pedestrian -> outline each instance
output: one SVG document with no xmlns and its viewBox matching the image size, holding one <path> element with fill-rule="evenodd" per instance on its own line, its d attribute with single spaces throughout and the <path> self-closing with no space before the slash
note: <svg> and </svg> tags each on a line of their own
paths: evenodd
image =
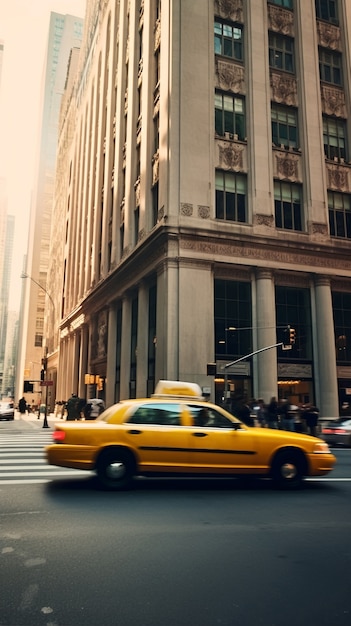
<svg viewBox="0 0 351 626">
<path fill-rule="evenodd" d="M 279 406 L 276 397 L 272 397 L 269 404 L 268 404 L 266 412 L 266 419 L 268 428 L 277 429 L 278 429 L 279 425 L 279 410 L 278 412 Z"/>
<path fill-rule="evenodd" d="M 283 430 L 290 431 L 295 431 L 295 426 L 294 411 L 293 406 L 287 399 L 283 399 L 279 408 L 279 412 L 281 417 L 281 426 Z"/>
<path fill-rule="evenodd" d="M 317 407 L 311 404 L 306 407 L 303 416 L 306 422 L 307 430 L 308 428 L 308 433 L 312 436 L 317 436 L 317 428 L 319 416 L 319 411 Z"/>
<path fill-rule="evenodd" d="M 78 394 L 72 393 L 71 398 L 67 401 L 66 405 L 67 415 L 67 421 L 71 421 L 78 420 L 79 418 L 79 410 L 78 401 L 79 399 L 77 395 Z"/>
<path fill-rule="evenodd" d="M 26 412 L 27 405 L 26 401 L 24 397 L 23 397 L 19 400 L 18 405 L 19 411 L 21 414 L 25 414 Z"/>
</svg>

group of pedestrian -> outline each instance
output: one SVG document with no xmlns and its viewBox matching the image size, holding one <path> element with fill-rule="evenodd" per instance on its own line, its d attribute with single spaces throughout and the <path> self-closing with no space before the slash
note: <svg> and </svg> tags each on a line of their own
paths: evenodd
<svg viewBox="0 0 351 626">
<path fill-rule="evenodd" d="M 62 403 L 63 405 L 61 416 L 62 420 L 64 416 L 64 409 L 66 412 L 66 421 L 72 421 L 82 419 L 92 420 L 96 418 L 105 408 L 103 400 L 98 398 L 87 400 L 79 397 L 74 392 L 66 403 Z"/>
<path fill-rule="evenodd" d="M 314 436 L 317 434 L 319 411 L 317 407 L 311 403 L 307 404 L 296 405 L 285 399 L 278 401 L 276 397 L 272 397 L 269 403 L 265 404 L 263 399 L 253 400 L 250 404 L 251 413 L 254 417 L 255 424 L 259 426 L 289 431 L 304 432 Z"/>
</svg>

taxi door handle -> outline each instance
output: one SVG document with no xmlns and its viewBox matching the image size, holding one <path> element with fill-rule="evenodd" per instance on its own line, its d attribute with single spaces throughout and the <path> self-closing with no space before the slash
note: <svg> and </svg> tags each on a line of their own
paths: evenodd
<svg viewBox="0 0 351 626">
<path fill-rule="evenodd" d="M 193 433 L 193 436 L 198 437 L 203 437 L 207 436 L 207 433 L 202 431 L 198 431 Z"/>
<path fill-rule="evenodd" d="M 142 431 L 140 430 L 136 430 L 132 429 L 134 430 L 129 430 L 128 433 L 129 434 L 135 435 L 140 434 L 142 434 Z"/>
</svg>

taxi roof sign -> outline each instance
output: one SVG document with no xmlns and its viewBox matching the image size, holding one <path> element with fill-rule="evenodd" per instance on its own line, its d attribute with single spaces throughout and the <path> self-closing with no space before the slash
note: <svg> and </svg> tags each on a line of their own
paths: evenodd
<svg viewBox="0 0 351 626">
<path fill-rule="evenodd" d="M 203 400 L 203 397 L 201 388 L 198 384 L 194 383 L 179 381 L 160 380 L 156 385 L 155 392 L 152 397 L 161 396 L 186 397 L 194 399 L 199 399 Z"/>
</svg>

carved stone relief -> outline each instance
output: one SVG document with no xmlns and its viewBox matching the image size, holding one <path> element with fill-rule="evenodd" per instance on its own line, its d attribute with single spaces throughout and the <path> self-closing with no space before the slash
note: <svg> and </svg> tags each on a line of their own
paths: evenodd
<svg viewBox="0 0 351 626">
<path fill-rule="evenodd" d="M 263 261 L 275 262 L 281 266 L 284 264 L 290 266 L 299 266 L 307 268 L 316 267 L 347 271 L 351 270 L 351 260 L 336 258 L 332 256 L 322 255 L 315 255 L 307 251 L 299 253 L 299 251 L 294 250 L 282 250 L 245 244 L 235 243 L 213 242 L 209 241 L 203 242 L 199 242 L 191 240 L 180 239 L 180 248 L 184 250 L 191 250 L 201 254 L 209 254 L 215 261 L 215 257 L 225 257 L 227 260 L 240 258 L 241 262 L 245 259 L 252 262 Z"/>
<path fill-rule="evenodd" d="M 210 207 L 208 206 L 198 205 L 198 216 L 203 219 L 209 219 L 210 217 Z"/>
<path fill-rule="evenodd" d="M 219 166 L 224 169 L 238 171 L 243 171 L 243 147 L 231 142 L 219 141 L 215 143 L 217 143 L 219 152 Z"/>
<path fill-rule="evenodd" d="M 158 152 L 153 155 L 152 170 L 153 177 L 152 182 L 153 185 L 158 182 L 159 178 L 159 154 Z"/>
<path fill-rule="evenodd" d="M 324 22 L 317 20 L 318 44 L 325 47 L 335 50 L 341 51 L 341 43 L 340 28 L 332 24 Z"/>
<path fill-rule="evenodd" d="M 139 177 L 134 186 L 135 192 L 135 205 L 136 207 L 140 206 L 140 177 Z"/>
<path fill-rule="evenodd" d="M 277 6 L 268 5 L 268 11 L 269 27 L 272 31 L 281 33 L 285 35 L 294 36 L 294 16 L 293 12 Z"/>
<path fill-rule="evenodd" d="M 180 208 L 180 213 L 185 216 L 189 217 L 193 215 L 193 205 L 189 203 L 181 203 Z"/>
<path fill-rule="evenodd" d="M 101 311 L 98 317 L 97 334 L 97 357 L 102 358 L 106 356 L 107 352 L 107 311 Z"/>
<path fill-rule="evenodd" d="M 307 225 L 308 233 L 310 234 L 311 238 L 314 242 L 329 242 L 329 233 L 327 225 L 323 223 L 318 223 L 309 221 Z"/>
<path fill-rule="evenodd" d="M 343 192 L 349 192 L 349 168 L 342 166 L 327 164 L 327 168 L 328 188 L 338 191 Z"/>
<path fill-rule="evenodd" d="M 299 157 L 289 153 L 284 154 L 279 152 L 276 156 L 276 169 L 278 177 L 291 180 L 291 181 L 295 182 L 299 180 L 299 176 L 298 167 Z"/>
<path fill-rule="evenodd" d="M 333 115 L 345 118 L 347 117 L 345 100 L 345 96 L 344 92 L 340 89 L 335 88 L 322 84 L 321 86 L 321 90 L 322 110 L 324 114 L 329 115 Z"/>
<path fill-rule="evenodd" d="M 265 226 L 271 228 L 275 227 L 275 220 L 273 215 L 257 214 L 255 214 L 253 220 L 253 224 L 256 225 L 261 226 Z"/>
<path fill-rule="evenodd" d="M 245 76 L 243 67 L 230 62 L 224 61 L 217 58 L 215 66 L 216 77 L 215 78 L 216 87 L 236 93 L 245 94 Z"/>
<path fill-rule="evenodd" d="M 243 22 L 243 0 L 215 0 L 214 4 L 215 6 L 215 14 L 227 19 L 234 21 Z"/>
<path fill-rule="evenodd" d="M 160 46 L 161 36 L 161 23 L 160 19 L 158 19 L 155 25 L 154 36 L 154 51 L 155 53 Z"/>
<path fill-rule="evenodd" d="M 283 73 L 279 73 L 271 72 L 271 78 L 270 80 L 271 84 L 272 98 L 275 102 L 284 104 L 289 105 L 298 106 L 297 91 L 297 83 L 296 78 Z"/>
</svg>

